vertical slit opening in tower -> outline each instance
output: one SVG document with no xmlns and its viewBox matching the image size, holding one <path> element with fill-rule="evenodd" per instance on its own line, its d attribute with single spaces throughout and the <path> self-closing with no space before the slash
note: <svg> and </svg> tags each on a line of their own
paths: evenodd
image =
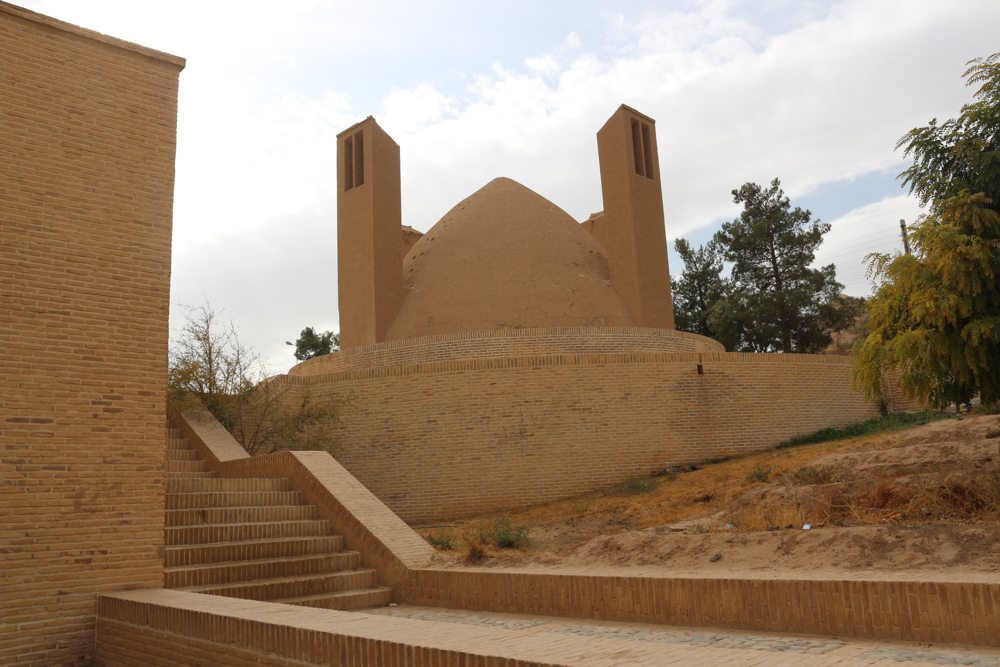
<svg viewBox="0 0 1000 667">
<path fill-rule="evenodd" d="M 353 137 L 346 137 L 344 140 L 344 191 L 350 190 L 353 186 L 353 167 L 354 163 L 353 150 Z"/>
<path fill-rule="evenodd" d="M 359 186 L 364 184 L 364 157 L 363 132 L 358 132 L 354 138 L 354 161 L 355 159 L 354 170 L 355 186 Z"/>
<path fill-rule="evenodd" d="M 642 141 L 645 171 L 645 176 L 650 179 L 654 179 L 654 170 L 650 126 L 645 123 L 641 124 L 642 134 Z"/>
<path fill-rule="evenodd" d="M 635 119 L 631 119 L 632 140 L 633 142 L 634 160 L 636 173 L 641 176 L 645 176 L 645 159 L 643 155 L 642 138 L 642 134 L 639 122 Z"/>
</svg>

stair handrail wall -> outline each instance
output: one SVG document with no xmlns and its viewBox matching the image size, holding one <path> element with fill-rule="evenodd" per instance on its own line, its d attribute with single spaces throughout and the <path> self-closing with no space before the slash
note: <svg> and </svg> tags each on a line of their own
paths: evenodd
<svg viewBox="0 0 1000 667">
<path fill-rule="evenodd" d="M 252 457 L 246 451 L 204 406 L 197 402 L 182 412 L 167 402 L 167 414 L 181 430 L 184 435 L 197 449 L 209 468 L 218 471 L 219 464 Z"/>
</svg>

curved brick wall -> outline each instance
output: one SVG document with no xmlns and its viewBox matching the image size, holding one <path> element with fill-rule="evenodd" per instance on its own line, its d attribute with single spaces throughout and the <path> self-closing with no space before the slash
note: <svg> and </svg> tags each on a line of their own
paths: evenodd
<svg viewBox="0 0 1000 667">
<path fill-rule="evenodd" d="M 300 363 L 288 371 L 291 376 L 310 376 L 335 372 L 451 361 L 573 354 L 651 352 L 725 352 L 725 348 L 713 339 L 681 331 L 633 327 L 574 327 L 576 328 L 512 329 L 437 335 L 356 347 Z"/>
<path fill-rule="evenodd" d="M 280 379 L 293 385 L 291 396 L 349 398 L 350 408 L 344 413 L 338 461 L 405 521 L 419 523 L 519 508 L 568 497 L 622 481 L 633 475 L 647 475 L 669 465 L 766 448 L 792 436 L 876 417 L 880 411 L 851 389 L 849 357 L 771 354 L 637 352 L 612 354 L 564 354 L 483 359 L 378 367 Z"/>
</svg>

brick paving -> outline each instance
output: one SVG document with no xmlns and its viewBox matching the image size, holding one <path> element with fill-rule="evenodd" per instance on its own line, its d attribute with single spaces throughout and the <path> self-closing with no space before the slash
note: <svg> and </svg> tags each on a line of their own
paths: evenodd
<svg viewBox="0 0 1000 667">
<path fill-rule="evenodd" d="M 761 634 L 747 634 L 666 628 L 644 624 L 626 625 L 611 623 L 591 623 L 574 619 L 480 613 L 457 610 L 399 605 L 366 610 L 362 613 L 422 621 L 494 628 L 538 636 L 544 633 L 566 637 L 591 637 L 629 642 L 671 644 L 720 650 L 719 663 L 735 658 L 735 664 L 748 664 L 753 651 L 782 654 L 788 654 L 786 659 L 767 660 L 766 664 L 802 664 L 801 655 L 824 655 L 837 659 L 825 664 L 872 665 L 886 662 L 941 665 L 972 665 L 984 667 L 1000 667 L 1000 651 L 967 650 L 954 647 L 944 649 L 922 648 L 912 644 L 889 645 L 856 640 L 848 641 L 837 639 L 806 638 Z"/>
</svg>

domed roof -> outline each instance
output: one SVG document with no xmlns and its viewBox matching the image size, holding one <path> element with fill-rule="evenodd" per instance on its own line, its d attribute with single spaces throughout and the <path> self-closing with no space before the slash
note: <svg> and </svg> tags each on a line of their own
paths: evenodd
<svg viewBox="0 0 1000 667">
<path fill-rule="evenodd" d="M 386 339 L 397 340 L 437 334 L 515 328 L 594 326 L 635 326 L 633 315 L 611 284 L 607 256 L 598 242 L 565 212 L 536 193 L 509 179 L 499 177 L 456 206 L 413 246 L 403 261 L 405 296 Z"/>
</svg>

